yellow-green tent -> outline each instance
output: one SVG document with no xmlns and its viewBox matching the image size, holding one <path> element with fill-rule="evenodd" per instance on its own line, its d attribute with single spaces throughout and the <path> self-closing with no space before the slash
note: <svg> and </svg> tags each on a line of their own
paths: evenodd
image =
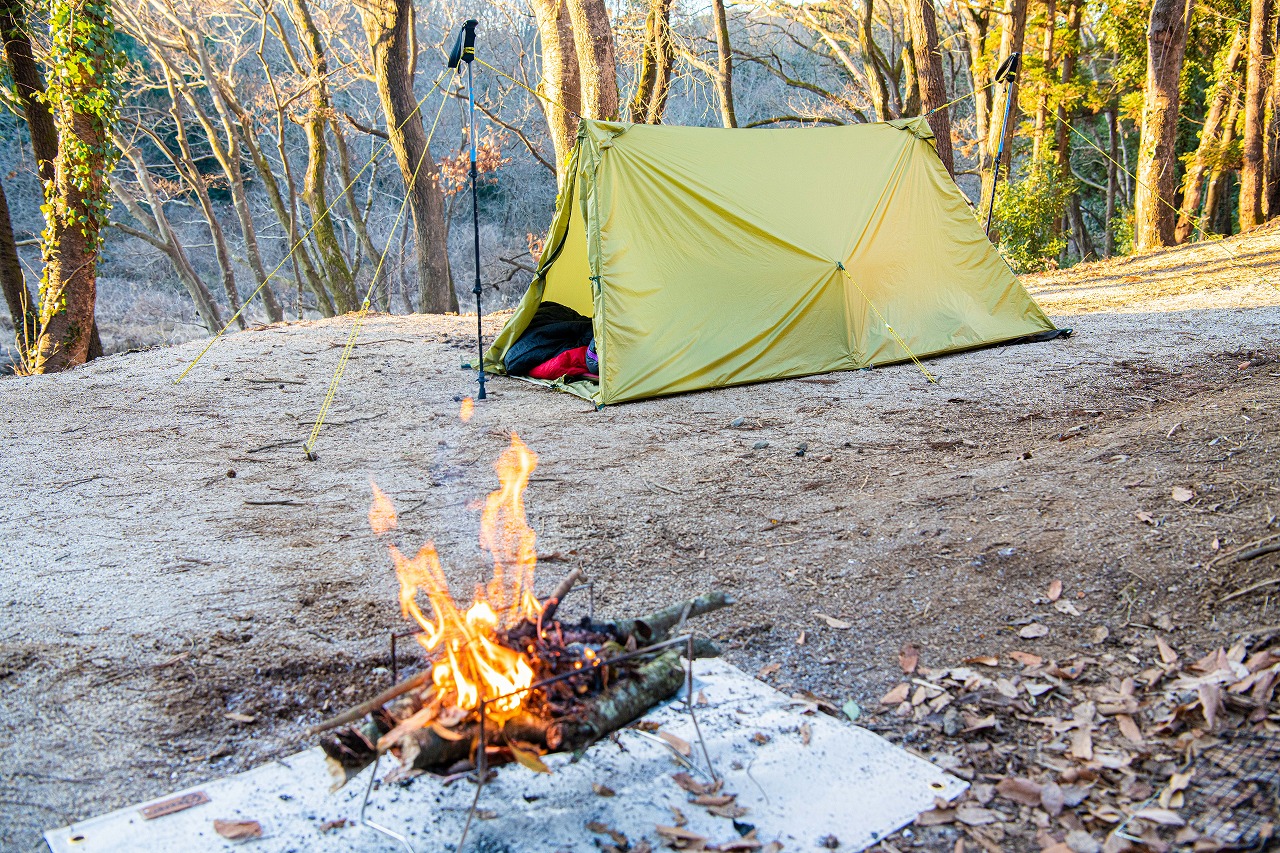
<svg viewBox="0 0 1280 853">
<path fill-rule="evenodd" d="M 485 355 L 486 369 L 503 373 L 503 358 L 544 300 L 560 303 L 592 318 L 600 369 L 600 382 L 547 382 L 603 404 L 729 385 L 880 365 L 1054 332 L 1054 326 L 1020 285 L 982 229 L 934 151 L 931 131 L 923 117 L 881 123 L 821 128 L 750 130 L 639 125 L 583 120 L 535 277 L 516 311 Z"/>
</svg>

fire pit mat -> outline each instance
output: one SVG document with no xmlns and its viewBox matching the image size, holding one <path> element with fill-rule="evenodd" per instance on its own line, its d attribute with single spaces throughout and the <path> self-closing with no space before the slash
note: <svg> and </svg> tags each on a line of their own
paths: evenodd
<svg viewBox="0 0 1280 853">
<path fill-rule="evenodd" d="M 833 835 L 842 850 L 862 850 L 902 827 L 940 798 L 949 801 L 966 789 L 964 782 L 870 732 L 824 714 L 803 714 L 803 705 L 719 659 L 696 662 L 694 685 L 698 721 L 725 789 L 750 810 L 737 821 L 754 826 L 761 842 L 781 841 L 786 852 L 827 849 Z M 243 849 L 257 851 L 384 851 L 404 849 L 389 837 L 358 823 L 369 770 L 335 793 L 318 746 L 243 773 L 44 833 L 52 853 L 89 853 L 93 851 L 206 851 Z M 675 824 L 674 806 L 689 820 L 683 828 L 721 844 L 740 837 L 732 822 L 688 801 L 690 796 L 670 778 L 682 768 L 666 745 L 653 736 L 627 728 L 615 742 L 597 743 L 575 764 L 568 755 L 545 756 L 551 776 L 513 765 L 501 768 L 479 797 L 480 818 L 471 827 L 466 848 L 485 853 L 597 851 L 611 840 L 586 828 L 593 821 L 625 834 L 633 846 L 642 839 L 662 850 L 655 826 Z M 461 780 L 447 787 L 426 776 L 372 791 L 365 818 L 406 836 L 419 853 L 454 850 L 474 795 L 474 785 Z M 646 718 L 694 746 L 690 761 L 702 765 L 695 732 L 682 699 L 654 709 Z M 229 841 L 214 833 L 213 820 L 259 822 L 263 836 L 243 842 Z M 194 806 L 147 820 L 141 810 L 196 793 Z M 592 783 L 614 790 L 615 796 L 598 796 Z M 394 762 L 382 761 L 377 772 L 384 776 Z M 802 726 L 807 723 L 811 743 L 804 745 Z"/>
</svg>

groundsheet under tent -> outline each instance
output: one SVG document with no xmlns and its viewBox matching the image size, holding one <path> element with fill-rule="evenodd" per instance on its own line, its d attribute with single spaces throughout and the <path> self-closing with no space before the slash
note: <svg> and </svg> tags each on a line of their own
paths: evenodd
<svg viewBox="0 0 1280 853">
<path fill-rule="evenodd" d="M 940 799 L 955 799 L 967 784 L 870 732 L 822 713 L 804 713 L 807 707 L 722 661 L 697 661 L 693 686 L 698 722 L 717 772 L 746 813 L 734 820 L 709 813 L 671 778 L 682 770 L 705 782 L 705 772 L 682 766 L 671 746 L 653 734 L 629 728 L 591 748 L 575 763 L 568 754 L 545 756 L 550 776 L 515 765 L 503 767 L 483 790 L 465 848 L 474 851 L 597 851 L 611 840 L 601 827 L 624 833 L 634 846 L 644 838 L 657 850 L 664 846 L 656 827 L 677 824 L 674 807 L 688 819 L 680 829 L 722 844 L 739 838 L 749 825 L 763 844 L 779 840 L 787 852 L 819 850 L 834 836 L 841 850 L 861 850 L 900 828 Z M 378 851 L 408 848 L 360 822 L 360 810 L 369 779 L 369 769 L 335 793 L 318 746 L 244 773 L 47 832 L 45 837 L 53 853 L 137 850 Z M 424 775 L 404 784 L 383 785 L 371 792 L 364 818 L 404 836 L 417 852 L 455 850 L 476 789 L 466 780 L 447 785 Z M 704 765 L 686 705 L 680 698 L 654 710 L 645 718 L 693 746 L 687 762 Z M 214 820 L 259 822 L 263 837 L 243 842 L 227 841 L 214 831 Z M 185 801 L 199 804 L 149 820 L 142 814 L 146 808 Z M 614 795 L 603 797 L 595 786 L 606 786 Z M 391 767 L 386 760 L 377 768 L 380 777 Z"/>
</svg>

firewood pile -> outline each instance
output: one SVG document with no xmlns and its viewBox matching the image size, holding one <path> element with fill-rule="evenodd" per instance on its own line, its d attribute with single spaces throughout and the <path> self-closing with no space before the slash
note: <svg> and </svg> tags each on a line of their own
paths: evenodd
<svg viewBox="0 0 1280 853">
<path fill-rule="evenodd" d="M 1274 634 L 1188 659 L 1162 631 L 1140 632 L 1099 644 L 1099 653 L 1055 661 L 1022 651 L 970 658 L 957 667 L 929 668 L 919 664 L 914 649 L 902 655 L 904 679 L 881 699 L 879 713 L 864 724 L 921 752 L 943 768 L 971 782 L 971 788 L 958 802 L 939 802 L 903 834 L 880 845 L 888 853 L 919 843 L 929 849 L 1040 850 L 1055 853 L 1118 853 L 1136 851 L 1258 849 L 1275 845 L 1280 835 L 1280 704 L 1274 697 L 1280 674 L 1280 637 Z"/>
<path fill-rule="evenodd" d="M 463 709 L 456 691 L 433 682 L 434 660 L 422 672 L 311 729 L 310 733 L 328 732 L 321 741 L 337 788 L 386 753 L 399 761 L 395 779 L 430 773 L 447 777 L 476 769 L 483 736 L 486 767 L 515 762 L 545 773 L 547 769 L 539 757 L 550 752 L 576 752 L 641 717 L 653 707 L 674 696 L 686 679 L 683 657 L 690 650 L 685 642 L 633 657 L 636 651 L 664 643 L 684 628 L 686 621 L 734 603 L 723 593 L 708 593 L 634 620 L 566 623 L 553 619 L 560 601 L 579 577 L 575 571 L 544 605 L 540 620 L 525 619 L 509 629 L 495 632 L 493 641 L 521 655 L 533 667 L 533 682 L 512 714 L 500 711 L 500 697 L 489 698 L 482 727 L 480 708 Z M 693 641 L 694 656 L 711 656 L 719 653 L 707 640 Z"/>
</svg>

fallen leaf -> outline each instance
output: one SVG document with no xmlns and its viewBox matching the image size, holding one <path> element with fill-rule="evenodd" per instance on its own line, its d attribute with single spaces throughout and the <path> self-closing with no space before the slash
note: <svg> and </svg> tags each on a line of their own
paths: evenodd
<svg viewBox="0 0 1280 853">
<path fill-rule="evenodd" d="M 848 630 L 853 627 L 852 623 L 847 622 L 837 618 L 816 611 L 815 615 L 824 621 L 830 627 L 842 630 Z"/>
<path fill-rule="evenodd" d="M 1077 616 L 1081 615 L 1081 611 L 1070 601 L 1065 599 L 1061 599 L 1053 603 L 1054 609 L 1061 613 L 1072 616 Z"/>
<path fill-rule="evenodd" d="M 1175 812 L 1168 809 L 1148 807 L 1134 813 L 1133 817 L 1142 819 L 1166 826 L 1185 826 L 1185 820 Z"/>
<path fill-rule="evenodd" d="M 941 809 L 935 808 L 917 815 L 915 823 L 920 826 L 931 826 L 947 824 L 952 822 L 956 819 L 955 809 Z"/>
<path fill-rule="evenodd" d="M 904 682 L 897 685 L 893 688 L 880 699 L 880 704 L 886 706 L 896 705 L 900 704 L 908 699 L 910 692 L 910 685 Z"/>
<path fill-rule="evenodd" d="M 697 782 L 689 773 L 683 771 L 671 775 L 674 782 L 685 791 L 698 795 L 710 793 L 715 793 L 719 791 L 722 783 L 718 782 L 709 784 Z"/>
<path fill-rule="evenodd" d="M 1160 657 L 1164 664 L 1171 665 L 1178 661 L 1178 655 L 1166 641 L 1161 636 L 1157 634 L 1155 639 Z"/>
<path fill-rule="evenodd" d="M 807 722 L 803 722 L 799 728 L 802 744 L 806 746 L 810 744 L 812 736 L 812 730 L 810 724 Z"/>
<path fill-rule="evenodd" d="M 1041 657 L 1037 655 L 1020 651 L 1013 651 L 1008 653 L 1009 657 L 1027 667 L 1033 667 L 1038 666 L 1044 661 Z"/>
<path fill-rule="evenodd" d="M 736 794 L 719 794 L 715 795 L 707 794 L 696 796 L 692 801 L 694 804 L 702 806 L 721 806 L 733 803 L 736 798 Z"/>
<path fill-rule="evenodd" d="M 1073 708 L 1074 723 L 1075 727 L 1071 737 L 1072 743 L 1070 750 L 1072 757 L 1085 761 L 1089 761 L 1093 759 L 1092 733 L 1094 728 L 1093 719 L 1096 709 L 1095 705 L 1091 702 L 1085 702 Z"/>
<path fill-rule="evenodd" d="M 347 825 L 348 821 L 345 817 L 337 819 L 326 821 L 320 825 L 319 829 L 323 834 L 334 830 L 343 828 Z"/>
<path fill-rule="evenodd" d="M 256 719 L 256 715 L 245 714 L 234 712 L 228 712 L 223 715 L 226 719 L 241 723 L 253 723 Z"/>
<path fill-rule="evenodd" d="M 1157 522 L 1154 516 L 1150 512 L 1144 511 L 1138 511 L 1134 513 L 1136 518 L 1144 523 L 1154 526 L 1156 526 Z"/>
<path fill-rule="evenodd" d="M 999 658 L 993 655 L 983 655 L 965 659 L 963 663 L 970 664 L 975 664 L 992 667 L 999 666 Z"/>
<path fill-rule="evenodd" d="M 516 760 L 523 766 L 533 771 L 550 775 L 551 771 L 541 759 L 536 749 L 525 745 L 519 745 L 518 742 L 508 740 L 507 744 Z"/>
<path fill-rule="evenodd" d="M 757 745 L 763 745 L 770 742 L 771 738 L 770 736 L 762 732 L 757 731 L 751 736 L 750 740 Z"/>
<path fill-rule="evenodd" d="M 687 757 L 692 754 L 691 745 L 683 739 L 667 731 L 659 730 L 656 734 L 673 748 L 680 754 Z"/>
<path fill-rule="evenodd" d="M 968 803 L 964 803 L 957 807 L 955 815 L 956 819 L 968 826 L 977 826 L 988 825 L 1003 820 L 1003 815 L 998 812 Z"/>
<path fill-rule="evenodd" d="M 763 680 L 776 673 L 781 669 L 781 663 L 773 663 L 767 664 L 760 669 L 757 674 L 757 679 Z"/>
<path fill-rule="evenodd" d="M 735 819 L 744 816 L 749 812 L 749 808 L 734 804 L 708 807 L 707 811 L 714 815 L 731 819 Z"/>
<path fill-rule="evenodd" d="M 214 819 L 213 826 L 218 835 L 230 840 L 243 840 L 262 837 L 263 833 L 261 825 L 258 821 L 244 820 L 226 820 Z"/>
<path fill-rule="evenodd" d="M 616 795 L 616 792 L 611 788 L 605 785 L 598 783 L 592 783 L 592 788 L 595 794 L 604 797 L 612 797 Z"/>
<path fill-rule="evenodd" d="M 1211 732 L 1215 729 L 1218 715 L 1222 705 L 1222 693 L 1221 686 L 1217 684 L 1201 684 L 1197 688 L 1201 706 L 1205 719 Z"/>
<path fill-rule="evenodd" d="M 806 640 L 806 631 L 801 630 L 797 638 L 796 643 L 798 645 L 804 645 Z"/>
<path fill-rule="evenodd" d="M 1171 497 L 1175 502 L 1185 503 L 1190 501 L 1196 496 L 1193 490 L 1184 487 L 1178 486 L 1171 489 Z"/>
<path fill-rule="evenodd" d="M 675 806 L 669 805 L 668 807 L 673 815 L 673 822 L 675 826 L 680 827 L 687 826 L 688 820 L 682 810 Z"/>
<path fill-rule="evenodd" d="M 1040 623 L 1032 622 L 1022 628 L 1019 632 L 1019 636 L 1024 639 L 1033 639 L 1045 636 L 1049 633 L 1049 628 Z"/>
<path fill-rule="evenodd" d="M 596 834 L 608 835 L 613 840 L 615 844 L 624 849 L 629 846 L 629 840 L 626 835 L 599 821 L 592 821 L 586 823 L 585 825 L 588 830 Z"/>
<path fill-rule="evenodd" d="M 862 713 L 860 705 L 854 700 L 850 698 L 841 708 L 844 714 L 848 717 L 850 721 L 855 721 L 859 719 Z"/>
<path fill-rule="evenodd" d="M 1116 714 L 1115 719 L 1124 738 L 1135 745 L 1143 745 L 1144 739 L 1140 729 L 1131 715 L 1127 714 Z"/>
<path fill-rule="evenodd" d="M 915 672 L 917 668 L 919 660 L 919 649 L 913 644 L 908 643 L 901 648 L 899 656 L 899 663 L 904 674 L 910 674 Z"/>
<path fill-rule="evenodd" d="M 1089 637 L 1091 645 L 1098 645 L 1104 642 L 1109 636 L 1110 632 L 1108 626 L 1102 625 L 1094 628 L 1090 633 Z"/>
<path fill-rule="evenodd" d="M 1029 806 L 1037 806 L 1041 804 L 1042 786 L 1029 779 L 1018 777 L 1005 777 L 997 783 L 996 790 L 999 795 L 1007 799 Z"/>
<path fill-rule="evenodd" d="M 1051 602 L 1056 602 L 1061 596 L 1063 589 L 1063 585 L 1061 580 L 1055 579 L 1050 584 L 1048 590 L 1048 600 Z"/>
<path fill-rule="evenodd" d="M 1062 788 L 1056 782 L 1048 781 L 1041 787 L 1040 796 L 1040 804 L 1050 816 L 1056 817 L 1064 810 L 1066 797 Z"/>
<path fill-rule="evenodd" d="M 655 831 L 666 839 L 678 842 L 685 842 L 704 843 L 708 840 L 706 836 L 702 836 L 692 831 L 677 827 L 661 825 L 655 825 Z"/>
</svg>

